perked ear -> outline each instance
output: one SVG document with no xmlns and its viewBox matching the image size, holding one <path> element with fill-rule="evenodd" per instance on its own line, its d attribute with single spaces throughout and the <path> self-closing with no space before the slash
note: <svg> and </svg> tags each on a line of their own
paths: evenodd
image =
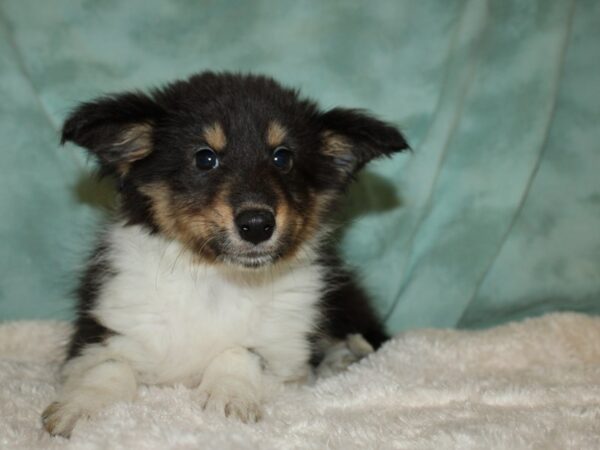
<svg viewBox="0 0 600 450">
<path fill-rule="evenodd" d="M 148 155 L 152 150 L 152 133 L 153 125 L 163 112 L 160 106 L 150 97 L 141 93 L 126 93 L 124 94 L 102 97 L 94 101 L 82 104 L 72 112 L 65 122 L 62 131 L 61 143 L 72 142 L 87 149 L 97 157 L 104 171 L 110 173 L 125 174 L 129 168 L 130 164 Z"/>
<path fill-rule="evenodd" d="M 354 109 L 335 108 L 321 115 L 325 153 L 333 157 L 342 172 L 352 174 L 359 170 L 372 159 L 393 154 L 410 148 L 401 132 L 392 125 L 374 118 L 363 111 Z"/>
</svg>

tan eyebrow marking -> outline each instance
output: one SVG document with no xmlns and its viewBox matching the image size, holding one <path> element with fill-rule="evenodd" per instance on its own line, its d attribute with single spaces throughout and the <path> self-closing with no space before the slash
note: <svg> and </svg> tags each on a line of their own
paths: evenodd
<svg viewBox="0 0 600 450">
<path fill-rule="evenodd" d="M 203 132 L 203 136 L 208 145 L 215 151 L 219 151 L 224 149 L 227 143 L 227 140 L 223 129 L 219 123 L 214 123 L 214 124 L 205 128 Z"/>
<path fill-rule="evenodd" d="M 287 134 L 287 130 L 277 121 L 274 120 L 269 123 L 267 130 L 267 142 L 269 146 L 274 147 L 282 144 Z"/>
</svg>

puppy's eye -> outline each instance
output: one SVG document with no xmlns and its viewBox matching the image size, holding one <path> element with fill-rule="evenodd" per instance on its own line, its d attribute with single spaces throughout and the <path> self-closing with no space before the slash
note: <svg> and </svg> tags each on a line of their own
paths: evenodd
<svg viewBox="0 0 600 450">
<path fill-rule="evenodd" d="M 272 157 L 273 164 L 280 170 L 284 173 L 286 173 L 290 171 L 293 165 L 293 154 L 290 150 L 285 147 L 279 147 L 274 150 Z"/>
<path fill-rule="evenodd" d="M 196 152 L 195 157 L 195 162 L 198 169 L 205 171 L 210 170 L 216 168 L 219 164 L 219 160 L 216 154 L 212 149 L 205 147 Z"/>
</svg>

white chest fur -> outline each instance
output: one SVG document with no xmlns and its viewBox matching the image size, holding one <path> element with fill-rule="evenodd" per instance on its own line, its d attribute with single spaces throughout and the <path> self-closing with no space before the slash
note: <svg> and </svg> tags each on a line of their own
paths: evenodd
<svg viewBox="0 0 600 450">
<path fill-rule="evenodd" d="M 149 234 L 139 227 L 115 225 L 108 235 L 108 258 L 116 274 L 105 283 L 93 313 L 101 323 L 117 333 L 107 341 L 112 351 L 130 361 L 143 383 L 182 383 L 190 385 L 198 383 L 206 366 L 218 354 L 234 346 L 241 346 L 252 350 L 264 358 L 266 371 L 283 380 L 296 378 L 303 375 L 309 355 L 307 334 L 314 329 L 318 314 L 317 303 L 323 289 L 322 270 L 319 265 L 306 263 L 275 270 L 239 271 L 194 263 L 190 253 L 177 243 Z"/>
</svg>

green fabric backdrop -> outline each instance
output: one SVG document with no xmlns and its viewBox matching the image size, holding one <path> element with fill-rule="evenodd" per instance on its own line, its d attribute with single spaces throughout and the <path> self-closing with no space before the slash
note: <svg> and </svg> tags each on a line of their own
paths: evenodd
<svg viewBox="0 0 600 450">
<path fill-rule="evenodd" d="M 353 222 L 340 233 L 344 254 L 358 269 L 392 331 L 421 326 L 480 326 L 558 308 L 600 312 L 600 2 L 595 0 L 335 1 L 137 1 L 0 0 L 0 319 L 71 317 L 70 291 L 110 190 L 89 178 L 91 167 L 81 149 L 58 146 L 58 131 L 64 116 L 78 102 L 109 91 L 151 86 L 204 69 L 250 70 L 270 74 L 320 100 L 323 106 L 365 107 L 402 127 L 416 151 L 371 165 L 360 177 L 345 208 L 345 217 Z"/>
</svg>

